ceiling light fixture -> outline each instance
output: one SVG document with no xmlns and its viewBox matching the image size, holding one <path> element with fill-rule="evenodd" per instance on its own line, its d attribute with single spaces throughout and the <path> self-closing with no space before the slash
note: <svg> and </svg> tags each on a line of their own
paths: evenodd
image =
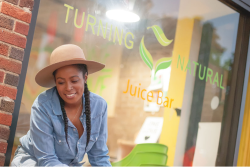
<svg viewBox="0 0 250 167">
<path fill-rule="evenodd" d="M 106 16 L 110 19 L 121 22 L 136 22 L 140 20 L 140 17 L 136 14 L 130 11 L 123 10 L 119 9 L 114 9 L 116 10 L 110 10 L 106 12 Z"/>
</svg>

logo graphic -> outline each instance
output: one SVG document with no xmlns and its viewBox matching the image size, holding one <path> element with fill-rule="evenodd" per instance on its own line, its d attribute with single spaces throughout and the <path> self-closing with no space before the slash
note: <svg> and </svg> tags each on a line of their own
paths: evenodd
<svg viewBox="0 0 250 167">
<path fill-rule="evenodd" d="M 145 64 L 152 70 L 153 68 L 153 59 L 151 55 L 147 49 L 144 44 L 144 36 L 143 36 L 141 41 L 139 49 L 140 55 Z M 167 46 L 172 43 L 173 40 L 171 40 L 167 39 L 164 33 L 160 27 L 156 25 L 151 26 L 153 27 L 149 27 L 146 29 L 152 29 L 159 43 L 163 46 Z M 156 73 L 156 72 L 162 69 L 166 69 L 171 65 L 172 59 L 171 57 L 163 58 L 162 58 L 157 61 L 155 67 L 155 75 Z"/>
</svg>

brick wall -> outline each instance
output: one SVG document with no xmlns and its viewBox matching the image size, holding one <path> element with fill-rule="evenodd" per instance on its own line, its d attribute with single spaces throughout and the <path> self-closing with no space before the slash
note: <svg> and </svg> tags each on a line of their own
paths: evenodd
<svg viewBox="0 0 250 167">
<path fill-rule="evenodd" d="M 5 161 L 5 154 L 7 150 L 8 143 L 7 142 L 9 138 L 10 132 L 10 127 L 12 123 L 12 114 L 14 110 L 15 101 L 17 93 L 17 88 L 19 81 L 19 76 L 21 73 L 22 66 L 22 62 L 24 57 L 24 50 L 26 46 L 28 31 L 29 33 L 29 25 L 31 21 L 34 0 L 0 0 L 0 166 L 3 166 Z"/>
</svg>

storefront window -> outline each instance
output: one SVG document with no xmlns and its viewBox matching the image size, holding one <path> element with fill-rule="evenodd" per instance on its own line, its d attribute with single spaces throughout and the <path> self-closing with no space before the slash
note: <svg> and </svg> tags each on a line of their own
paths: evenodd
<svg viewBox="0 0 250 167">
<path fill-rule="evenodd" d="M 87 82 L 91 92 L 95 93 L 103 97 L 108 103 L 108 145 L 111 161 L 118 161 L 128 154 L 136 144 L 145 143 L 161 143 L 168 147 L 168 158 L 166 166 L 179 165 L 215 165 L 216 162 L 223 117 L 227 112 L 227 99 L 230 89 L 230 84 L 233 64 L 239 18 L 238 13 L 216 0 L 111 0 L 107 1 L 95 0 L 41 0 L 40 5 L 23 94 L 16 135 L 16 139 L 26 134 L 29 128 L 29 117 L 33 101 L 45 89 L 37 85 L 34 78 L 38 71 L 49 64 L 49 57 L 53 49 L 62 44 L 71 43 L 78 45 L 82 48 L 88 60 L 93 60 L 106 64 L 105 69 L 98 73 L 90 75 Z M 131 13 L 121 13 L 127 10 Z"/>
</svg>

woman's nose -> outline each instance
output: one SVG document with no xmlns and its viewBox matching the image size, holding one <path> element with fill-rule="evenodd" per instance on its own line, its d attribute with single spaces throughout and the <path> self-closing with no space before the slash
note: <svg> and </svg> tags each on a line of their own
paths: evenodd
<svg viewBox="0 0 250 167">
<path fill-rule="evenodd" d="M 70 84 L 66 84 L 66 90 L 69 91 L 72 89 L 72 85 Z"/>
</svg>

